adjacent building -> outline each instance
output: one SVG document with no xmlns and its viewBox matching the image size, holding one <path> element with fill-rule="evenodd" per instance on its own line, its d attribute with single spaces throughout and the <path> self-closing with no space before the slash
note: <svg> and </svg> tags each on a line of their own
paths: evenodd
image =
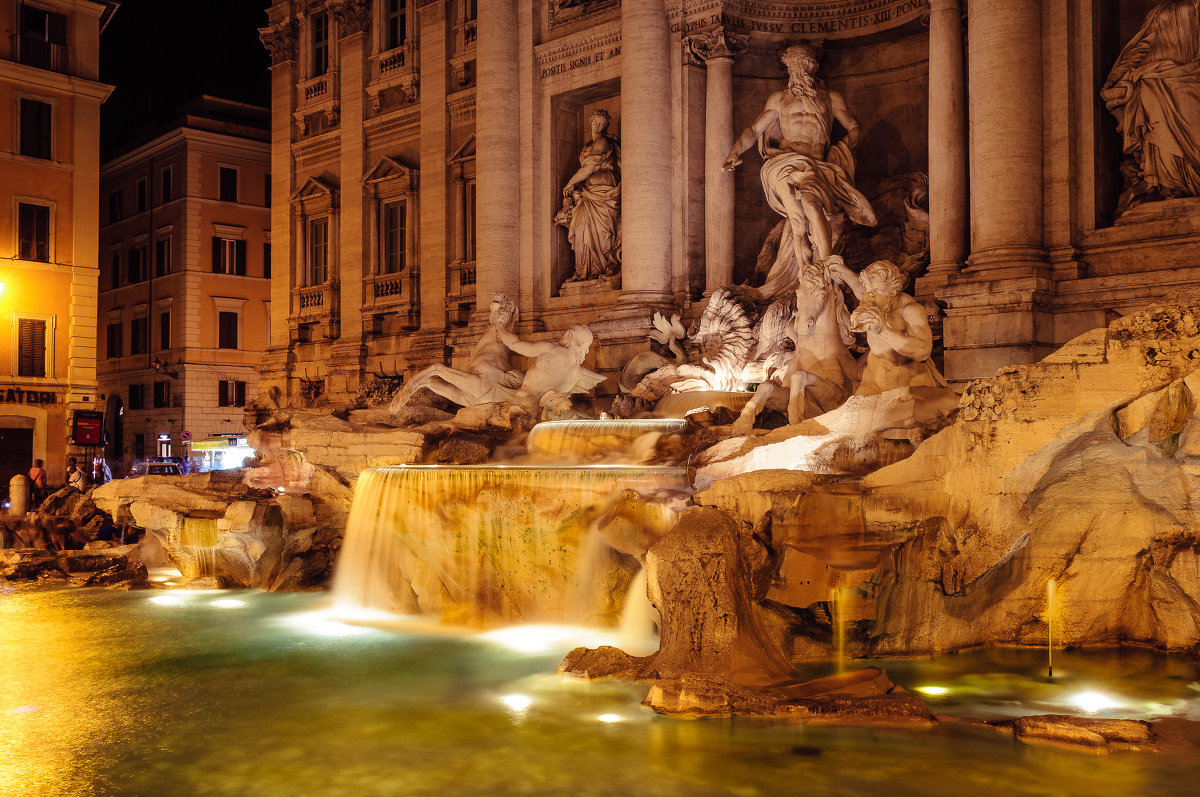
<svg viewBox="0 0 1200 797">
<path fill-rule="evenodd" d="M 267 345 L 270 323 L 271 238 L 270 233 L 271 178 L 269 168 L 268 111 L 256 106 L 205 96 L 183 106 L 175 120 L 156 130 L 148 140 L 125 148 L 106 160 L 100 174 L 101 211 L 98 331 L 100 392 L 104 395 L 109 458 L 127 467 L 135 460 L 150 456 L 188 456 L 190 443 L 215 435 L 242 433 L 242 405 L 259 390 L 257 369 Z"/>
<path fill-rule="evenodd" d="M 779 216 L 764 197 L 760 156 L 752 147 L 732 173 L 721 168 L 732 143 L 788 80 L 779 56 L 789 44 L 819 39 L 823 81 L 842 94 L 857 124 L 853 179 L 875 208 L 875 228 L 847 224 L 842 250 L 853 269 L 883 257 L 901 263 L 941 333 L 943 370 L 955 381 L 991 375 L 999 366 L 1036 360 L 1085 330 L 1200 281 L 1197 198 L 1170 191 L 1128 210 L 1121 193 L 1132 157 L 1107 106 L 1124 101 L 1105 81 L 1155 5 L 1151 0 L 852 0 L 799 2 L 732 0 L 274 0 L 262 38 L 272 58 L 272 331 L 261 374 L 290 398 L 321 394 L 346 402 L 373 376 L 411 373 L 434 362 L 462 364 L 497 290 L 517 300 L 523 337 L 555 338 L 573 323 L 588 323 L 596 338 L 587 366 L 611 376 L 646 343 L 654 310 L 698 318 L 711 291 L 731 283 L 761 281 L 779 245 Z M 598 266 L 580 269 L 573 217 L 581 201 L 619 206 L 617 229 L 600 216 Z M 585 150 L 599 133 L 613 144 L 601 191 L 583 192 L 576 180 Z M 841 120 L 830 131 L 835 142 L 846 133 Z M 611 377 L 599 393 L 616 392 Z"/>
<path fill-rule="evenodd" d="M 35 458 L 44 460 L 51 483 L 63 483 L 67 457 L 83 458 L 98 452 L 101 408 L 96 384 L 96 340 L 100 106 L 113 88 L 98 81 L 100 35 L 119 3 L 87 0 L 0 0 L 0 133 L 0 483 L 4 491 L 12 474 L 26 472 Z"/>
</svg>

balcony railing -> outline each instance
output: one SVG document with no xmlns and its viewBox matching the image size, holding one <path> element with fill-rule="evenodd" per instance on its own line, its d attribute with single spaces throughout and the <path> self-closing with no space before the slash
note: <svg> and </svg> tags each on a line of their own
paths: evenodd
<svg viewBox="0 0 1200 797">
<path fill-rule="evenodd" d="M 69 61 L 67 48 L 63 45 L 51 43 L 39 38 L 26 35 L 15 34 L 10 37 L 11 52 L 14 60 L 22 64 L 42 69 L 63 73 L 69 73 Z"/>
<path fill-rule="evenodd" d="M 449 283 L 447 293 L 450 298 L 474 297 L 476 278 L 476 265 L 474 261 L 457 261 L 449 265 Z"/>
<path fill-rule="evenodd" d="M 297 304 L 300 317 L 305 318 L 320 316 L 329 314 L 332 308 L 331 284 L 324 284 L 299 288 L 297 294 Z"/>
</svg>

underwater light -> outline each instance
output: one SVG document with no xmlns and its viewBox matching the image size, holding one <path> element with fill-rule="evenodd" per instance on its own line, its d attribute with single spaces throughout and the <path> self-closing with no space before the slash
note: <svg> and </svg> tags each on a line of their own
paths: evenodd
<svg viewBox="0 0 1200 797">
<path fill-rule="evenodd" d="M 351 625 L 333 619 L 328 610 L 321 610 L 294 614 L 281 619 L 282 623 L 297 630 L 317 636 L 337 638 L 342 637 L 363 636 L 374 633 L 374 629 Z"/>
<path fill-rule="evenodd" d="M 624 721 L 623 717 L 619 715 L 610 713 L 597 715 L 596 719 L 602 722 L 609 723 L 616 723 Z"/>
<path fill-rule="evenodd" d="M 1089 713 L 1095 713 L 1103 710 L 1120 707 L 1121 704 L 1111 697 L 1095 691 L 1087 691 L 1075 695 L 1068 699 L 1071 705 Z"/>
<path fill-rule="evenodd" d="M 920 686 L 915 688 L 915 691 L 930 696 L 940 696 L 948 694 L 950 690 L 948 688 L 940 686 Z"/>
<path fill-rule="evenodd" d="M 524 653 L 544 653 L 553 651 L 566 645 L 574 646 L 585 644 L 589 647 L 597 647 L 601 644 L 611 644 L 611 634 L 597 633 L 591 630 L 565 626 L 529 625 L 497 629 L 482 634 L 480 638 L 506 646 L 513 650 Z"/>
<path fill-rule="evenodd" d="M 522 711 L 527 708 L 532 704 L 532 700 L 529 696 L 520 694 L 511 694 L 500 697 L 500 701 L 510 708 L 516 711 Z"/>
<path fill-rule="evenodd" d="M 211 606 L 222 608 L 237 608 L 247 605 L 244 601 L 236 599 L 219 599 L 211 602 Z"/>
<path fill-rule="evenodd" d="M 160 595 L 149 598 L 149 601 L 158 605 L 167 606 L 183 606 L 186 601 L 184 597 L 177 595 Z"/>
</svg>

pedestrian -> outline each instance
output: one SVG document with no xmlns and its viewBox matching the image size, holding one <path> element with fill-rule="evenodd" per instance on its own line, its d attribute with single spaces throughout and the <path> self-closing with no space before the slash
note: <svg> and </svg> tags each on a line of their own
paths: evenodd
<svg viewBox="0 0 1200 797">
<path fill-rule="evenodd" d="M 73 457 L 68 466 L 68 485 L 82 492 L 86 491 L 88 484 L 88 479 L 83 470 L 78 467 Z"/>
<path fill-rule="evenodd" d="M 45 493 L 47 478 L 47 474 L 43 466 L 43 460 L 35 458 L 34 463 L 28 474 L 31 484 L 31 492 L 32 502 L 35 506 L 39 504 L 43 498 Z"/>
</svg>

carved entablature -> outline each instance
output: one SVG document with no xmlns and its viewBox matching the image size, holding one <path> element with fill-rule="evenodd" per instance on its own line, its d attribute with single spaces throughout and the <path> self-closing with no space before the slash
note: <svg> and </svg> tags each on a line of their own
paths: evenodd
<svg viewBox="0 0 1200 797">
<path fill-rule="evenodd" d="M 297 57 L 298 25 L 296 19 L 292 18 L 275 25 L 258 29 L 260 38 L 270 57 L 271 65 L 275 66 L 290 61 L 295 61 Z"/>
<path fill-rule="evenodd" d="M 689 34 L 715 27 L 722 27 L 779 41 L 786 41 L 801 38 L 831 39 L 855 37 L 884 31 L 921 18 L 928 10 L 928 0 L 825 0 L 821 2 L 796 2 L 790 0 L 668 0 L 668 11 L 672 31 Z"/>
<path fill-rule="evenodd" d="M 620 21 L 617 20 L 535 47 L 535 54 L 537 74 L 543 80 L 554 78 L 581 69 L 595 68 L 599 64 L 620 57 L 621 51 Z"/>
<path fill-rule="evenodd" d="M 366 32 L 370 18 L 370 7 L 367 0 L 342 0 L 339 4 L 330 6 L 330 10 L 337 22 L 339 36 L 343 37 Z"/>
<path fill-rule="evenodd" d="M 550 30 L 564 26 L 573 24 L 587 17 L 593 17 L 619 6 L 621 0 L 547 0 L 548 12 L 547 16 Z"/>
<path fill-rule="evenodd" d="M 706 62 L 710 60 L 723 58 L 732 60 L 741 52 L 746 49 L 748 42 L 748 36 L 730 32 L 722 26 L 688 38 L 688 43 L 692 53 L 699 61 Z"/>
<path fill-rule="evenodd" d="M 474 89 L 461 92 L 448 98 L 447 103 L 447 108 L 450 118 L 451 127 L 462 127 L 474 125 L 476 109 L 476 95 Z"/>
</svg>

